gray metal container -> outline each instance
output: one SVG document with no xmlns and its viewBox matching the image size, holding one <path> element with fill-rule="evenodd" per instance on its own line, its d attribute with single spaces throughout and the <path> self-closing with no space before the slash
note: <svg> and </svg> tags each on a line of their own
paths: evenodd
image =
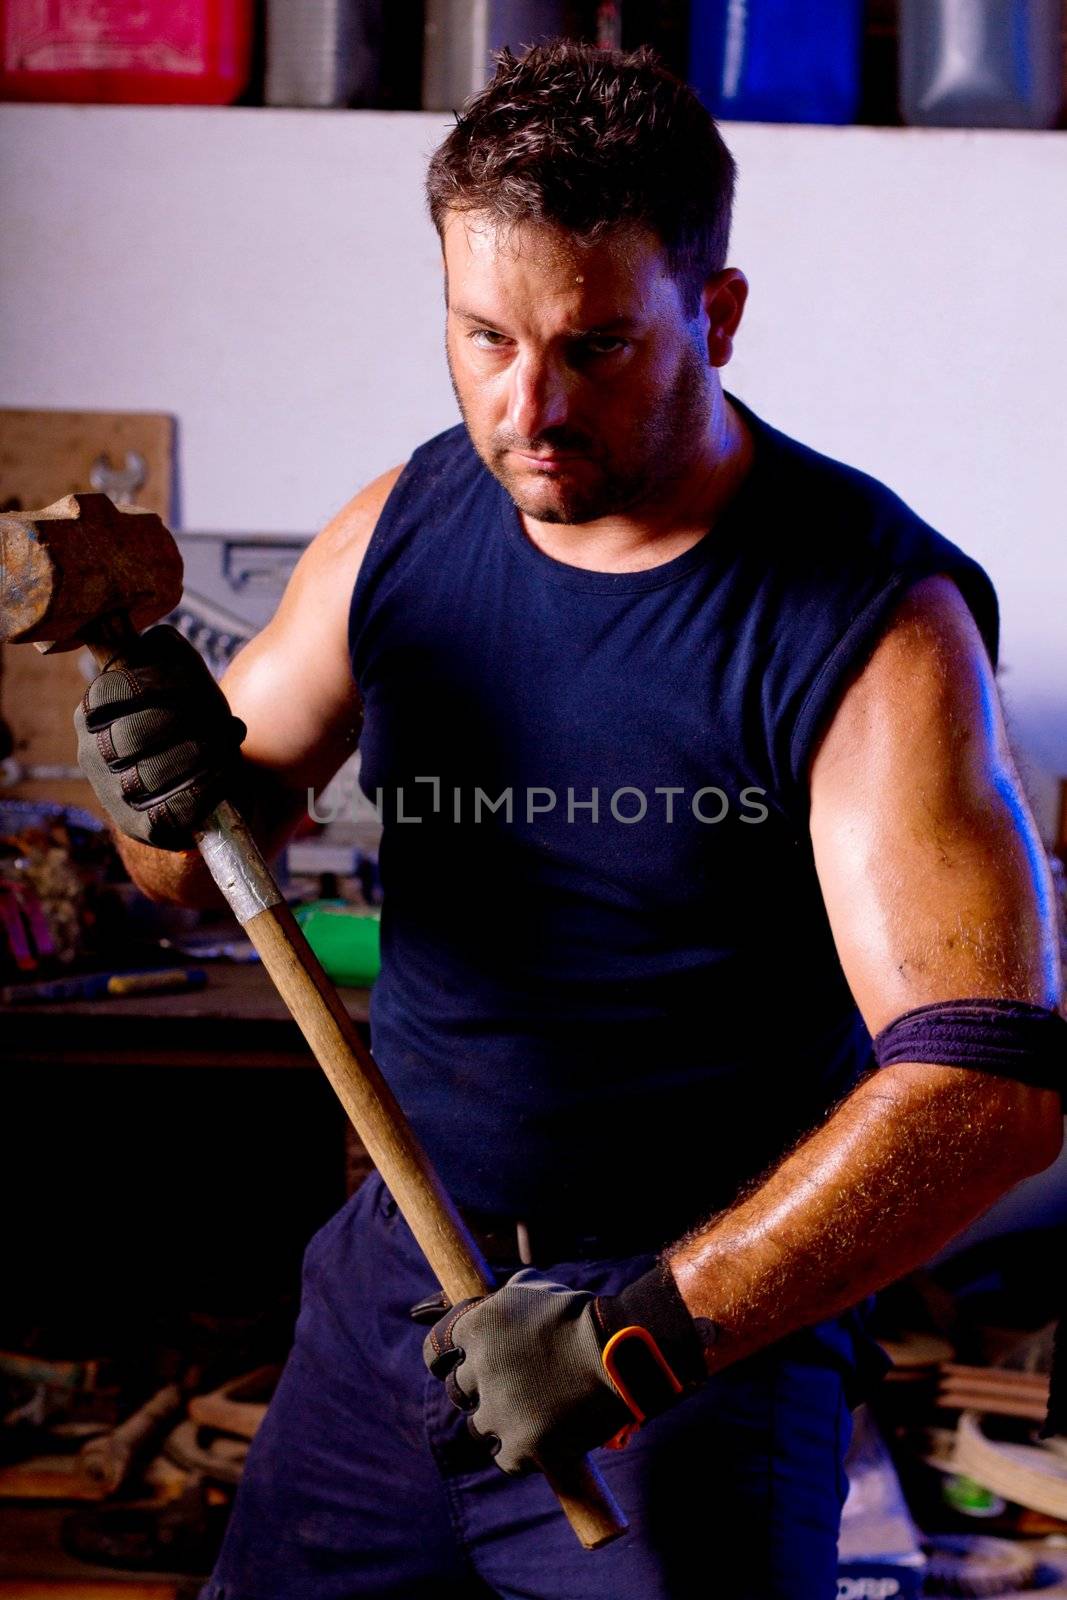
<svg viewBox="0 0 1067 1600">
<path fill-rule="evenodd" d="M 1062 98 L 1061 69 L 1061 0 L 902 0 L 900 15 L 900 99 L 903 121 L 913 125 L 966 127 L 1047 128 L 1056 124 Z"/>
<path fill-rule="evenodd" d="M 381 75 L 381 41 L 384 0 L 267 0 L 265 101 L 269 106 L 328 107 L 378 104 Z"/>
<path fill-rule="evenodd" d="M 494 53 L 508 45 L 517 55 L 525 46 L 559 36 L 564 31 L 565 0 L 426 0 L 425 15 L 422 101 L 424 109 L 439 111 L 458 109 L 468 97 L 482 87 L 492 73 Z"/>
</svg>

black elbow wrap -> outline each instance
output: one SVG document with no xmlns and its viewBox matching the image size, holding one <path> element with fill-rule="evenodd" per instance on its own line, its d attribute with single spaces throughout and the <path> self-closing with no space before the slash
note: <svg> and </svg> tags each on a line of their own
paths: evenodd
<svg viewBox="0 0 1067 1600">
<path fill-rule="evenodd" d="M 920 1006 L 897 1017 L 875 1036 L 872 1047 L 878 1067 L 910 1062 L 966 1067 L 1013 1079 L 1036 1088 L 1055 1090 L 1063 1096 L 1067 1083 L 1067 1022 L 1056 1010 L 1013 999 L 977 998 L 935 1002 Z"/>
</svg>

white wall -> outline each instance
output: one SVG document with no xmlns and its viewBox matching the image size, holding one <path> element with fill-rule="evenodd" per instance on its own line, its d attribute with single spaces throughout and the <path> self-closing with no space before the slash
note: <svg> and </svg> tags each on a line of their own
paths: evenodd
<svg viewBox="0 0 1067 1600">
<path fill-rule="evenodd" d="M 437 245 L 422 210 L 420 180 L 426 157 L 447 124 L 434 114 L 0 106 L 0 196 L 3 213 L 0 403 L 14 406 L 170 410 L 180 419 L 181 522 L 186 528 L 312 532 L 361 484 L 456 416 L 442 356 Z M 775 424 L 886 479 L 924 515 L 986 564 L 1002 594 L 1006 698 L 1046 831 L 1052 827 L 1054 775 L 1067 772 L 1067 563 L 1063 535 L 1067 353 L 1067 135 L 731 126 L 724 130 L 742 168 L 733 258 L 751 277 L 753 294 L 731 379 L 735 389 Z"/>
</svg>

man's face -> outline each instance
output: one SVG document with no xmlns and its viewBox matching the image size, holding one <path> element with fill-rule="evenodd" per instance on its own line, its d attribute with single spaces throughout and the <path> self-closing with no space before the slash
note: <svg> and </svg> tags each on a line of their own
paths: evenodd
<svg viewBox="0 0 1067 1600">
<path fill-rule="evenodd" d="M 706 344 L 707 316 L 688 318 L 658 239 L 646 229 L 615 233 L 592 245 L 582 245 L 560 228 L 530 223 L 508 228 L 479 213 L 451 214 L 446 222 L 444 244 L 448 302 L 447 349 L 452 382 L 463 417 L 478 454 L 527 518 L 548 523 L 582 524 L 646 505 L 684 475 L 702 453 L 712 411 L 712 372 Z"/>
</svg>

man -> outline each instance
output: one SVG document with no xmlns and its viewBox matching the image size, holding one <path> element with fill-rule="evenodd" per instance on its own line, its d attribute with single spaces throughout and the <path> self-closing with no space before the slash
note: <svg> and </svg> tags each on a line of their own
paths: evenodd
<svg viewBox="0 0 1067 1600">
<path fill-rule="evenodd" d="M 177 638 L 150 632 L 133 678 L 104 673 L 78 713 L 83 760 L 117 821 L 129 870 L 148 893 L 195 903 L 207 880 L 187 833 L 227 780 L 272 850 L 361 737 L 363 786 L 383 807 L 383 963 L 371 1027 L 382 1067 L 501 1278 L 492 1297 L 447 1309 L 383 1185 L 372 1178 L 309 1246 L 295 1347 L 243 1479 L 210 1600 L 357 1596 L 825 1597 L 832 1594 L 849 1409 L 867 1364 L 858 1302 L 930 1254 L 1060 1146 L 1058 975 L 1042 851 L 1007 748 L 995 690 L 996 602 L 984 572 L 877 483 L 785 439 L 721 389 L 748 286 L 725 262 L 734 167 L 709 117 L 655 61 L 558 44 L 507 57 L 432 159 L 428 195 L 445 256 L 448 360 L 464 422 L 361 492 L 309 547 L 270 626 L 238 656 L 216 699 Z M 593 1555 L 581 1552 L 536 1464 L 634 1435 L 597 1459 L 631 1520 L 631 1533 Z"/>
</svg>

